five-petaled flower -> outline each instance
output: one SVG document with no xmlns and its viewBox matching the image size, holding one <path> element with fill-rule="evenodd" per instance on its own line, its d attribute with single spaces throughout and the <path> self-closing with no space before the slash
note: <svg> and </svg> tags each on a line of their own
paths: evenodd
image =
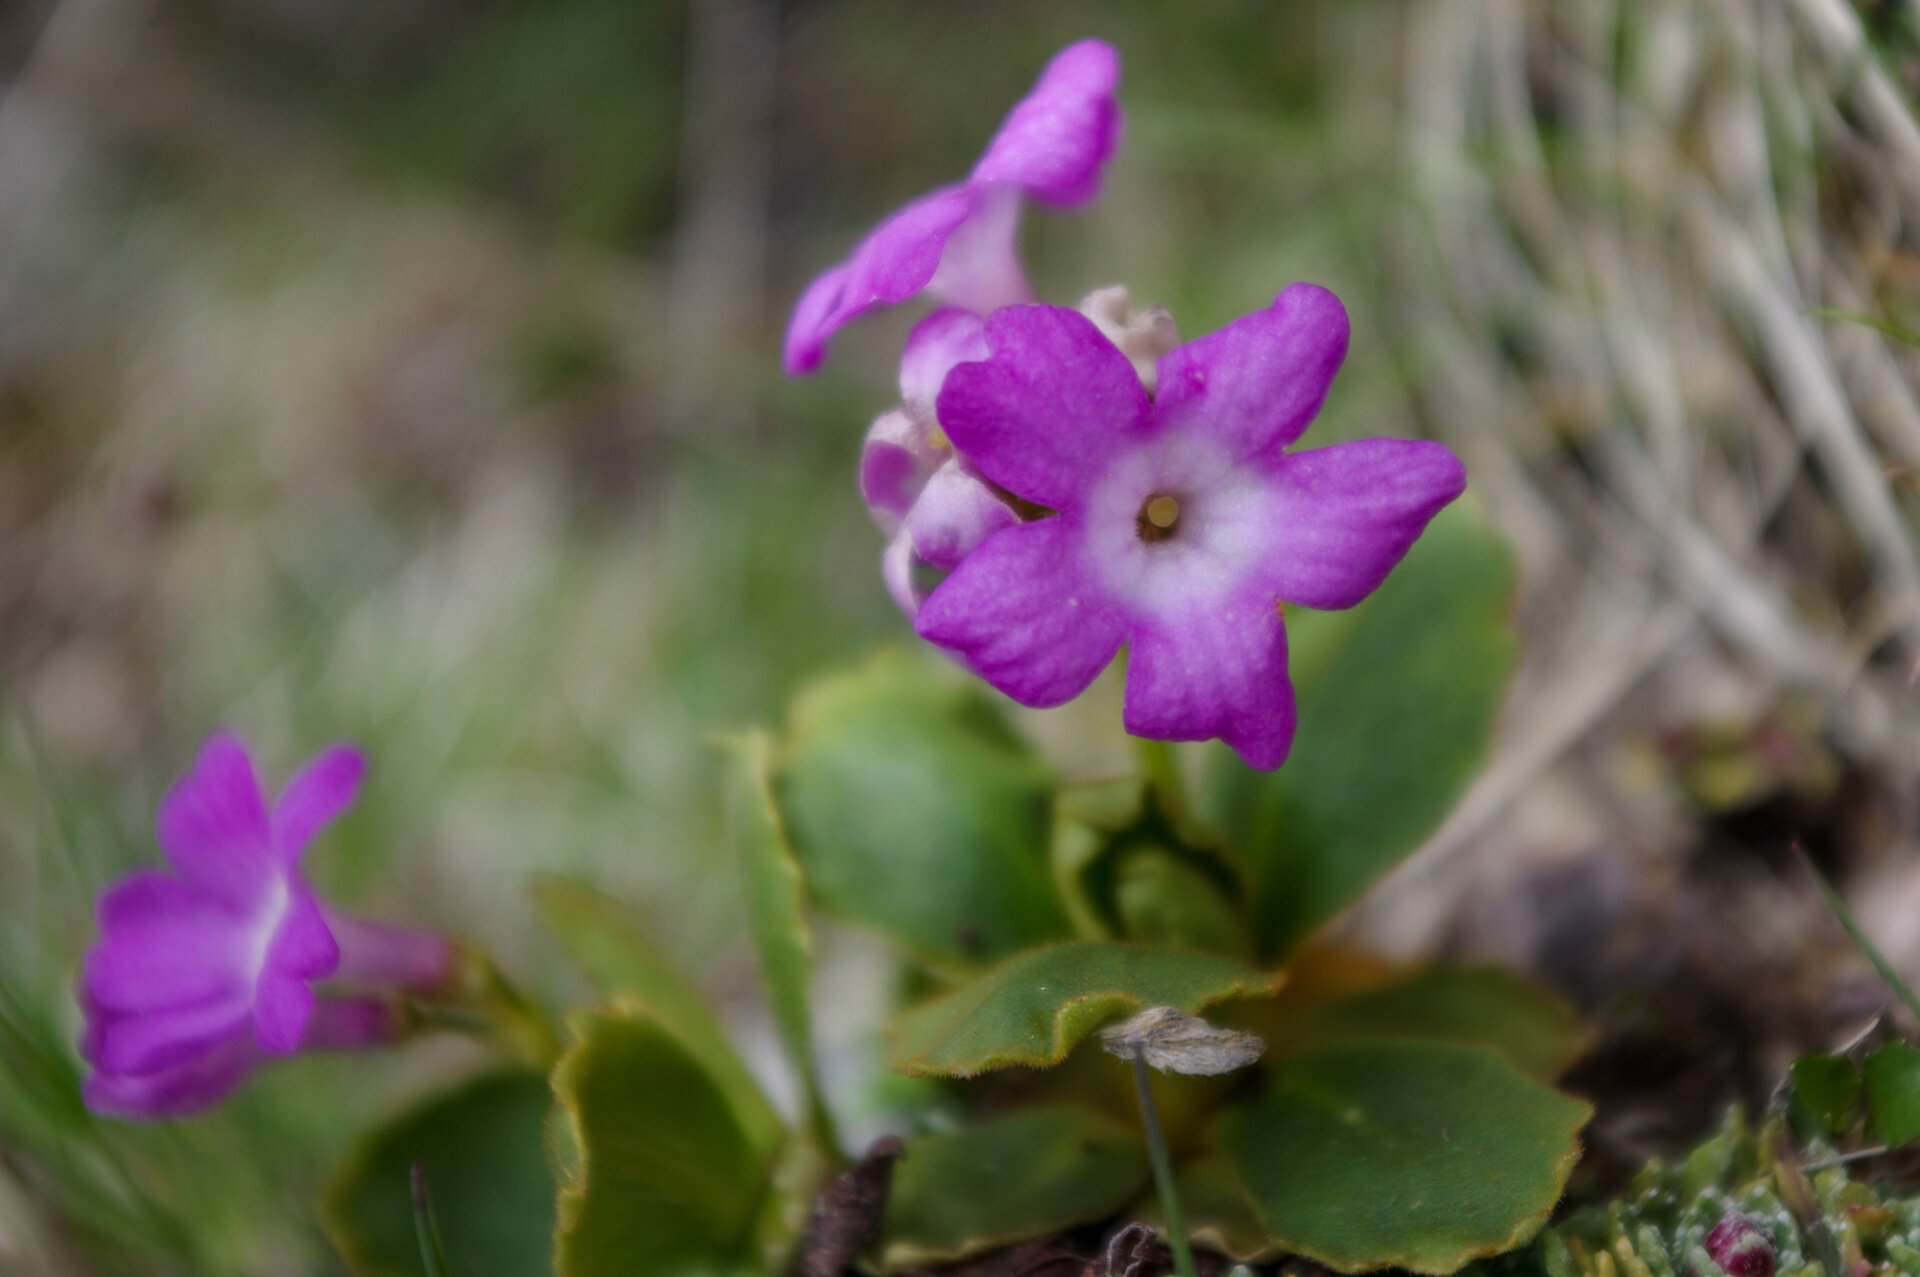
<svg viewBox="0 0 1920 1277">
<path fill-rule="evenodd" d="M 391 929 L 335 913 L 319 902 L 297 868 L 308 841 L 352 803 L 365 765 L 358 751 L 340 746 L 323 753 L 292 779 L 269 810 L 247 751 L 235 737 L 221 733 L 205 743 L 193 768 L 164 798 L 156 823 L 157 838 L 174 872 L 139 871 L 104 892 L 96 908 L 102 937 L 85 961 L 81 998 L 88 1022 L 81 1050 L 96 1072 L 84 1083 L 86 1102 L 100 1112 L 150 1118 L 180 1115 L 218 1102 L 263 1060 L 305 1048 L 353 1048 L 391 1040 L 403 1026 L 391 999 L 362 995 L 316 997 L 312 984 L 331 977 L 364 990 L 432 991 L 450 976 L 455 951 L 440 937 Z"/>
<path fill-rule="evenodd" d="M 1084 39 L 1053 57 L 1029 95 L 1013 108 L 966 181 L 937 189 L 900 208 L 867 235 L 846 260 L 815 278 L 798 301 L 785 340 L 786 371 L 796 375 L 812 372 L 823 360 L 828 341 L 839 328 L 879 305 L 902 303 L 925 290 L 947 303 L 981 314 L 1033 299 L 1014 244 L 1024 195 L 1058 208 L 1076 208 L 1098 196 L 1102 167 L 1118 145 L 1121 120 L 1113 95 L 1120 71 L 1117 53 L 1101 41 Z"/>
<path fill-rule="evenodd" d="M 958 654 L 993 685 L 1025 705 L 1053 706 L 1075 697 L 1127 645 L 1126 730 L 1138 736 L 1178 740 L 1221 738 L 1255 768 L 1277 768 L 1288 754 L 1296 723 L 1281 600 L 1316 608 L 1351 607 L 1378 586 L 1437 511 L 1463 491 L 1465 473 L 1453 452 L 1433 442 L 1372 439 L 1288 453 L 1320 407 L 1348 345 L 1346 313 L 1332 292 L 1296 283 L 1265 310 L 1171 351 L 1157 362 L 1157 388 L 1151 398 L 1126 356 L 1081 313 L 1057 307 L 1016 305 L 985 320 L 987 358 L 953 367 L 936 401 L 941 427 L 987 479 L 1050 514 L 989 535 L 929 596 L 915 618 L 920 635 Z"/>
</svg>

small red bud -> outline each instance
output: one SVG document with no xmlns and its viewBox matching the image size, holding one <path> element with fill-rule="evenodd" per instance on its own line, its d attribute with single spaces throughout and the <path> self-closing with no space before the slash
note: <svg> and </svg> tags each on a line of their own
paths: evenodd
<svg viewBox="0 0 1920 1277">
<path fill-rule="evenodd" d="M 1705 1243 L 1706 1252 L 1720 1268 L 1733 1277 L 1775 1277 L 1776 1257 L 1772 1242 L 1749 1218 L 1735 1211 L 1728 1211 L 1708 1234 Z"/>
</svg>

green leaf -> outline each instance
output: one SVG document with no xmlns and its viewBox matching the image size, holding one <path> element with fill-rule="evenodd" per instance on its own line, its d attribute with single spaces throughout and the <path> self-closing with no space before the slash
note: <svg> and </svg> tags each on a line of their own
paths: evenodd
<svg viewBox="0 0 1920 1277">
<path fill-rule="evenodd" d="M 1380 1042 L 1314 1048 L 1283 1061 L 1271 1072 L 1268 1089 L 1250 1108 L 1225 1114 L 1218 1134 L 1274 1242 L 1344 1272 L 1392 1266 L 1428 1273 L 1449 1273 L 1470 1260 L 1516 1247 L 1534 1234 L 1550 1213 L 1580 1152 L 1577 1134 L 1591 1112 L 1588 1106 L 1528 1078 L 1490 1048 L 1432 1043 Z"/>
<path fill-rule="evenodd" d="M 1866 1100 L 1868 1129 L 1890 1149 L 1902 1147 L 1920 1135 L 1920 1050 L 1904 1042 L 1893 1042 L 1882 1046 L 1867 1055 L 1862 1066 Z"/>
<path fill-rule="evenodd" d="M 1145 1185 L 1150 1169 L 1138 1133 L 1104 1115 L 1074 1106 L 1034 1106 L 949 1133 L 929 1134 L 909 1140 L 895 1172 L 882 1232 L 882 1265 L 887 1271 L 962 1257 L 988 1248 L 1100 1219 L 1118 1210 Z"/>
<path fill-rule="evenodd" d="M 1149 801 L 1149 783 L 1138 777 L 1066 787 L 1057 796 L 1050 857 L 1053 879 L 1079 937 L 1183 946 L 1245 959 L 1251 941 L 1237 902 L 1244 897 L 1244 875 L 1214 834 L 1166 815 L 1158 798 Z"/>
<path fill-rule="evenodd" d="M 1056 795 L 1050 850 L 1050 866 L 1054 884 L 1071 921 L 1076 939 L 1115 939 L 1118 924 L 1111 907 L 1110 875 L 1106 872 L 1108 852 L 1115 835 L 1141 823 L 1147 815 L 1147 782 L 1136 776 L 1064 786 Z"/>
<path fill-rule="evenodd" d="M 1049 768 L 1011 729 L 979 688 L 921 660 L 890 652 L 855 671 L 819 683 L 797 698 L 775 791 L 814 903 L 825 912 L 883 937 L 936 969 L 963 970 L 1068 934 L 1067 918 L 1049 877 L 1047 851 L 1053 778 Z"/>
<path fill-rule="evenodd" d="M 1250 956 L 1250 942 L 1243 919 L 1214 875 L 1192 854 L 1163 845 L 1137 843 L 1120 849 L 1113 858 L 1113 900 L 1123 938 L 1147 944 L 1177 945 L 1240 958 Z"/>
<path fill-rule="evenodd" d="M 554 1191 L 544 1152 L 542 1133 L 551 1098 L 545 1081 L 536 1074 L 517 1070 L 486 1075 L 423 1102 L 369 1133 L 356 1146 L 322 1198 L 322 1217 L 329 1235 L 352 1271 L 374 1277 L 417 1277 L 425 1272 L 414 1216 L 411 1169 L 422 1165 L 449 1270 L 460 1277 L 524 1277 L 549 1270 L 554 1218 Z"/>
<path fill-rule="evenodd" d="M 759 959 L 762 979 L 787 1058 L 800 1082 L 807 1107 L 810 1132 L 825 1152 L 835 1143 L 820 1093 L 813 1055 L 810 987 L 813 970 L 813 942 L 805 911 L 803 887 L 769 784 L 771 745 L 765 733 L 757 731 L 719 741 L 727 760 L 726 794 L 729 825 L 741 867 L 749 924 Z"/>
<path fill-rule="evenodd" d="M 1789 1067 L 1789 1074 L 1796 1094 L 1802 1103 L 1829 1133 L 1839 1135 L 1852 1127 L 1862 1092 L 1861 1070 L 1852 1060 L 1839 1055 L 1815 1054 L 1795 1059 Z"/>
<path fill-rule="evenodd" d="M 684 1274 L 746 1274 L 760 1269 L 762 1233 L 771 1207 L 777 1142 L 764 1139 L 741 1122 L 726 1093 L 696 1057 L 654 1017 L 635 1005 L 619 1005 L 614 1010 L 578 1013 L 568 1021 L 576 1041 L 556 1067 L 551 1084 L 577 1163 L 559 1195 L 554 1270 L 563 1277 L 680 1277 Z"/>
<path fill-rule="evenodd" d="M 669 960 L 647 940 L 633 911 L 614 899 L 581 884 L 556 877 L 538 879 L 532 890 L 536 913 L 549 932 L 605 998 L 626 999 L 642 1005 L 694 1055 L 723 1088 L 741 1119 L 760 1139 L 774 1138 L 783 1125 L 734 1049 L 705 999 Z"/>
<path fill-rule="evenodd" d="M 1920 336 L 1889 321 L 1875 316 L 1834 308 L 1814 308 L 1806 313 L 1811 317 L 1836 320 L 1858 324 L 1871 328 L 1890 338 L 1911 346 L 1920 346 Z"/>
<path fill-rule="evenodd" d="M 1297 691 L 1299 728 L 1289 761 L 1278 772 L 1255 772 L 1224 747 L 1212 753 L 1204 794 L 1205 811 L 1244 859 L 1255 881 L 1251 914 L 1260 955 L 1276 958 L 1351 902 L 1422 843 L 1446 816 L 1488 752 L 1496 716 L 1517 659 L 1517 641 L 1509 622 L 1515 570 L 1507 541 L 1458 504 L 1440 515 L 1376 594 L 1347 612 L 1287 611 L 1291 669 Z"/>
<path fill-rule="evenodd" d="M 1229 958 L 1184 949 L 1154 948 L 1109 942 L 1077 941 L 1025 952 L 1009 959 L 957 989 L 895 1018 L 890 1066 L 913 1075 L 966 1076 L 1013 1065 L 1048 1066 L 1061 1062 L 1072 1048 L 1108 1020 L 1152 1006 L 1170 1005 L 1191 1013 L 1228 998 L 1272 996 L 1281 977 L 1266 975 Z"/>
<path fill-rule="evenodd" d="M 1394 984 L 1345 998 L 1320 1009 L 1295 1031 L 1292 1041 L 1314 1044 L 1361 1040 L 1404 1039 L 1484 1045 L 1498 1050 L 1525 1073 L 1546 1082 L 1558 1077 L 1591 1045 L 1592 1033 L 1567 1004 L 1551 991 L 1502 967 L 1433 966 Z"/>
</svg>

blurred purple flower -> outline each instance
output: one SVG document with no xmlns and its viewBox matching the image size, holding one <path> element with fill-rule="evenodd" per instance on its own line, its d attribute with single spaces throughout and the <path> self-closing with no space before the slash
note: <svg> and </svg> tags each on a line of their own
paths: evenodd
<svg viewBox="0 0 1920 1277">
<path fill-rule="evenodd" d="M 1057 307 L 1022 306 L 999 310 L 984 322 L 987 359 L 959 364 L 947 374 L 936 405 L 942 429 L 988 480 L 1051 514 L 989 535 L 927 598 L 915 621 L 921 635 L 958 654 L 994 686 L 1025 705 L 1054 706 L 1078 696 L 1126 643 L 1130 652 L 1124 719 L 1134 735 L 1173 740 L 1221 738 L 1254 767 L 1272 769 L 1285 761 L 1296 726 L 1281 599 L 1316 608 L 1348 608 L 1377 587 L 1438 510 L 1464 490 L 1464 468 L 1448 449 L 1433 442 L 1373 439 L 1288 454 L 1317 411 L 1345 354 L 1349 325 L 1339 300 L 1324 289 L 1296 283 L 1266 309 L 1162 356 L 1152 397 L 1126 355 L 1083 314 Z"/>
<path fill-rule="evenodd" d="M 311 985 L 330 976 L 373 988 L 431 990 L 450 974 L 454 950 L 440 937 L 389 929 L 332 913 L 320 903 L 298 871 L 298 860 L 314 835 L 351 805 L 365 766 L 353 748 L 330 748 L 294 777 L 269 810 L 244 745 L 221 733 L 205 743 L 193 768 L 165 797 L 157 817 L 157 839 L 174 872 L 139 871 L 105 891 L 96 906 L 101 938 L 86 958 L 81 996 L 88 1023 L 81 1050 L 96 1072 L 85 1082 L 85 1099 L 98 1111 L 133 1117 L 175 1116 L 216 1103 L 264 1059 L 307 1048 L 352 1048 L 391 1039 L 399 1027 L 386 1002 L 365 997 L 317 1000 Z"/>
<path fill-rule="evenodd" d="M 1050 61 L 1029 95 L 1013 108 L 966 181 L 937 189 L 897 210 L 863 239 L 846 260 L 815 278 L 797 302 L 785 340 L 785 367 L 792 376 L 813 372 L 822 362 L 828 341 L 839 328 L 879 305 L 900 303 L 926 290 L 946 302 L 984 315 L 1003 305 L 1030 301 L 1032 296 L 1017 257 L 1015 238 L 1023 195 L 1062 209 L 1083 205 L 1098 195 L 1102 167 L 1118 144 L 1122 119 L 1113 95 L 1119 77 L 1119 55 L 1102 41 L 1085 40 L 1065 48 Z"/>
</svg>

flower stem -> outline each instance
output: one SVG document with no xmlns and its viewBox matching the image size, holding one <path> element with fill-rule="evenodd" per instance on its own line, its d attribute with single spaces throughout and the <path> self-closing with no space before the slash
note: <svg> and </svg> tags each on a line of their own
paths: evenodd
<svg viewBox="0 0 1920 1277">
<path fill-rule="evenodd" d="M 1133 742 L 1141 773 L 1159 796 L 1162 810 L 1171 818 L 1177 820 L 1187 815 L 1187 803 L 1184 783 L 1173 744 L 1167 741 L 1135 736 Z"/>
<path fill-rule="evenodd" d="M 1185 1223 L 1175 1186 L 1171 1163 L 1151 1092 L 1147 1065 L 1137 1049 L 1130 1059 L 1142 1116 L 1142 1123 L 1176 1272 L 1181 1277 L 1197 1277 L 1197 1270 L 1187 1236 Z"/>
<path fill-rule="evenodd" d="M 411 1168 L 410 1178 L 412 1211 L 423 1267 L 428 1277 L 447 1277 L 448 1271 L 440 1235 L 428 1193 L 424 1166 L 416 1161 Z"/>
<path fill-rule="evenodd" d="M 547 1015 L 508 980 L 484 953 L 465 945 L 455 945 L 454 975 L 448 981 L 447 1000 L 426 1007 L 428 1021 L 468 1032 L 491 1045 L 503 1055 L 543 1074 L 550 1071 L 562 1052 L 559 1037 Z"/>
<path fill-rule="evenodd" d="M 1916 1018 L 1920 1021 L 1920 999 L 1869 938 L 1837 890 L 1819 870 L 1803 846 L 1796 841 L 1792 848 L 1814 881 L 1828 906 L 1849 936 L 1876 969 L 1883 980 Z"/>
</svg>

